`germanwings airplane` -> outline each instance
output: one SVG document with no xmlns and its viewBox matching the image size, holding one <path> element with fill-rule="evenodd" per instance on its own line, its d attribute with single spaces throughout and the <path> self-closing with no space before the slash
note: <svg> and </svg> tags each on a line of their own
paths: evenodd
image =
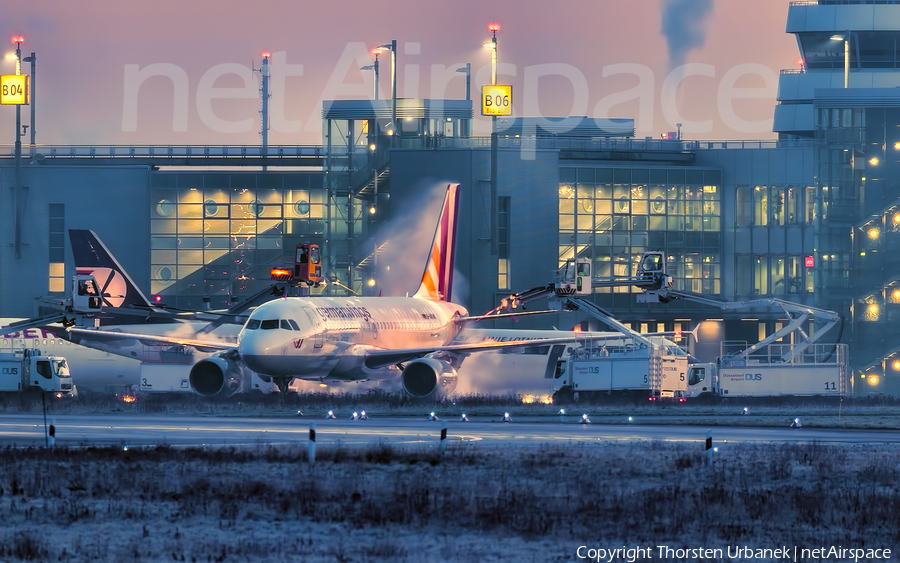
<svg viewBox="0 0 900 563">
<path fill-rule="evenodd" d="M 464 322 L 474 320 L 463 307 L 451 301 L 459 188 L 459 184 L 449 184 L 420 286 L 412 297 L 285 297 L 261 305 L 252 312 L 238 335 L 237 344 L 215 339 L 218 335 L 226 341 L 237 325 L 223 325 L 217 329 L 221 334 L 204 334 L 202 339 L 195 338 L 201 332 L 195 323 L 187 323 L 194 334 L 167 334 L 142 324 L 139 332 L 120 325 L 115 331 L 84 328 L 68 328 L 72 339 L 92 347 L 91 342 L 153 342 L 217 353 L 196 361 L 190 371 L 190 387 L 204 397 L 234 391 L 243 386 L 244 365 L 285 391 L 293 379 L 329 382 L 390 379 L 399 376 L 404 390 L 412 396 L 421 397 L 452 392 L 457 382 L 457 370 L 468 355 L 481 351 L 566 343 L 577 340 L 571 335 L 555 338 L 453 343 Z M 115 272 L 98 267 L 93 269 L 105 303 L 113 306 L 126 303 L 129 291 L 138 291 L 127 277 L 119 280 Z M 78 272 L 87 271 L 80 266 L 76 255 Z"/>
</svg>

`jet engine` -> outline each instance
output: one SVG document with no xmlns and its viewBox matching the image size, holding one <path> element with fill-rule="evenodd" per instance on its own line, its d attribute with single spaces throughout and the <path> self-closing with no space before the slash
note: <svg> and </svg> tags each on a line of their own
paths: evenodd
<svg viewBox="0 0 900 563">
<path fill-rule="evenodd" d="M 220 396 L 230 396 L 243 390 L 245 376 L 243 366 L 236 362 L 219 356 L 213 356 L 197 362 L 190 371 L 189 380 L 192 390 L 199 395 L 207 397 Z"/>
<path fill-rule="evenodd" d="M 457 372 L 451 365 L 441 360 L 433 358 L 422 358 L 407 363 L 401 375 L 402 388 L 410 395 L 417 398 L 425 398 L 433 395 L 437 397 L 448 395 L 455 390 L 458 380 Z"/>
</svg>

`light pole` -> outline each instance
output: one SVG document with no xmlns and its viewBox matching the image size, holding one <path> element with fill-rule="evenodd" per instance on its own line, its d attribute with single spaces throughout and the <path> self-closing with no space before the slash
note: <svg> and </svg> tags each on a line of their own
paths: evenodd
<svg viewBox="0 0 900 563">
<path fill-rule="evenodd" d="M 269 90 L 269 69 L 268 65 L 271 54 L 268 50 L 261 53 L 262 60 L 260 72 L 262 85 L 261 90 L 261 96 L 262 100 L 261 111 L 262 124 L 260 133 L 262 142 L 261 153 L 263 165 L 261 170 L 266 171 L 267 167 L 265 164 L 268 156 L 267 141 L 267 135 L 269 127 L 268 102 L 270 97 Z"/>
<path fill-rule="evenodd" d="M 466 77 L 466 101 L 471 101 L 471 63 L 466 63 L 465 67 L 456 68 L 456 72 L 461 72 L 465 73 Z M 465 123 L 465 130 L 460 132 L 460 136 L 466 137 L 469 136 L 469 120 L 462 120 L 462 123 Z"/>
<path fill-rule="evenodd" d="M 372 50 L 372 52 L 375 58 L 374 64 L 360 67 L 360 70 L 374 70 L 374 99 L 377 100 L 379 99 L 379 62 L 378 57 L 381 52 L 382 48 L 381 47 L 377 47 Z"/>
<path fill-rule="evenodd" d="M 471 63 L 466 63 L 465 67 L 456 68 L 456 72 L 465 73 L 466 77 L 466 100 L 469 101 L 471 100 L 471 89 L 470 85 L 471 79 Z"/>
<path fill-rule="evenodd" d="M 14 192 L 15 210 L 15 240 L 14 244 L 15 250 L 14 254 L 16 259 L 21 259 L 21 233 L 22 211 L 24 197 L 21 193 L 21 138 L 22 134 L 21 119 L 21 106 L 16 104 L 16 131 L 14 152 L 15 164 Z M 16 44 L 16 75 L 20 75 L 22 58 L 21 53 L 21 45 L 24 41 L 23 37 L 19 36 L 12 37 L 12 42 Z"/>
<path fill-rule="evenodd" d="M 491 255 L 498 255 L 498 228 L 497 224 L 498 202 L 498 138 L 496 126 L 497 119 L 496 115 L 492 115 L 491 124 L 491 148 L 490 159 L 491 163 L 490 190 L 491 235 L 490 238 Z M 484 43 L 484 46 L 491 49 L 492 61 L 492 85 L 497 85 L 497 37 L 496 35 L 500 28 L 499 24 L 493 23 L 487 27 L 492 33 L 492 38 L 490 42 Z"/>
<path fill-rule="evenodd" d="M 394 138 L 400 134 L 400 129 L 397 123 L 396 109 L 397 101 L 397 74 L 396 70 L 397 60 L 397 41 L 392 39 L 391 43 L 378 46 L 383 49 L 390 49 L 391 53 L 391 79 L 392 85 L 391 89 L 392 93 L 392 123 L 393 133 L 391 141 L 391 147 L 395 147 L 395 142 Z"/>
<path fill-rule="evenodd" d="M 30 144 L 33 148 L 35 145 L 35 106 L 36 102 L 35 97 L 35 88 L 36 56 L 35 52 L 31 52 L 30 56 L 23 59 L 24 62 L 29 62 L 31 66 L 30 73 L 30 121 L 30 127 L 31 131 L 30 140 Z"/>
<path fill-rule="evenodd" d="M 844 88 L 849 88 L 849 62 L 850 58 L 849 43 L 850 33 L 849 31 L 844 34 L 836 34 L 829 38 L 833 41 L 844 41 Z"/>
</svg>

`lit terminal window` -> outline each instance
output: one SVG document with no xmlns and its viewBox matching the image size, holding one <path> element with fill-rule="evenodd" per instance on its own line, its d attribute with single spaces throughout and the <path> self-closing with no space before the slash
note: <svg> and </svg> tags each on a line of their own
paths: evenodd
<svg viewBox="0 0 900 563">
<path fill-rule="evenodd" d="M 48 288 L 50 293 L 63 293 L 66 291 L 65 284 L 65 263 L 49 263 L 49 279 Z"/>
<path fill-rule="evenodd" d="M 498 259 L 498 289 L 509 289 L 509 259 Z"/>
</svg>

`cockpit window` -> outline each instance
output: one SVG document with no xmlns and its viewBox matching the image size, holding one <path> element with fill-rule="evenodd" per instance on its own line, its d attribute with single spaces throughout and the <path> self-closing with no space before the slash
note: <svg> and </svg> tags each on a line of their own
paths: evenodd
<svg viewBox="0 0 900 563">
<path fill-rule="evenodd" d="M 270 320 L 265 320 L 261 321 L 260 328 L 263 330 L 270 330 L 279 328 L 279 319 L 272 319 Z"/>
<path fill-rule="evenodd" d="M 246 327 L 246 329 L 253 330 L 258 329 L 260 325 L 260 321 L 257 319 L 251 319 L 247 322 Z"/>
<path fill-rule="evenodd" d="M 293 329 L 298 331 L 301 329 L 300 328 L 297 322 L 292 319 L 288 319 L 288 321 Z"/>
<path fill-rule="evenodd" d="M 292 330 L 292 328 L 289 323 L 287 319 L 281 319 L 280 322 L 280 328 L 284 330 Z"/>
</svg>

